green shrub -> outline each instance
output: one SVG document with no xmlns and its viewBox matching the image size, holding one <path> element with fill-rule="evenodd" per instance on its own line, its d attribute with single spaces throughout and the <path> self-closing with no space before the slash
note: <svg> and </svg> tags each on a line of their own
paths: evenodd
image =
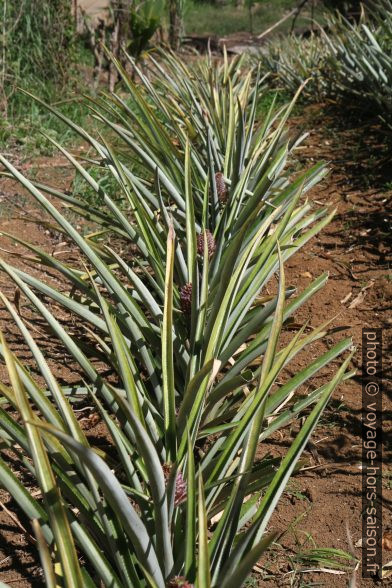
<svg viewBox="0 0 392 588">
<path fill-rule="evenodd" d="M 242 59 L 218 66 L 208 61 L 191 68 L 170 54 L 158 60 L 152 57 L 149 75 L 138 72 L 140 83 L 136 84 L 121 69 L 129 99 L 114 94 L 92 104 L 92 111 L 103 126 L 96 138 L 71 121 L 66 121 L 92 148 L 97 166 L 103 166 L 115 179 L 109 195 L 72 154 L 58 146 L 99 198 L 99 206 L 27 179 L 0 155 L 5 170 L 23 185 L 79 250 L 84 263 L 65 262 L 14 236 L 15 240 L 33 252 L 38 262 L 57 270 L 69 287 L 59 289 L 1 260 L 0 265 L 46 322 L 68 356 L 68 364 L 81 374 L 78 386 L 61 386 L 21 317 L 5 296 L 1 296 L 31 351 L 44 383 L 39 385 L 2 339 L 0 351 L 9 369 L 11 386 L 1 384 L 0 433 L 5 451 L 0 462 L 0 481 L 32 521 L 48 587 L 59 581 L 66 586 L 183 586 L 239 588 L 277 535 L 269 528 L 271 516 L 291 474 L 300 468 L 300 456 L 332 392 L 346 377 L 350 355 L 320 387 L 311 379 L 350 347 L 351 339 L 343 339 L 291 376 L 285 369 L 292 359 L 327 332 L 328 324 L 306 329 L 306 324 L 288 340 L 281 337 L 286 320 L 326 283 L 327 275 L 320 275 L 301 293 L 285 285 L 284 262 L 327 224 L 334 212 L 314 208 L 300 197 L 326 174 L 323 165 L 317 165 L 292 180 L 285 165 L 296 145 L 286 137 L 286 124 L 292 105 L 270 110 L 260 122 L 255 117 L 263 82 L 256 71 L 244 72 Z M 106 427 L 110 449 L 105 453 L 86 437 L 71 407 L 76 396 L 94 404 Z M 256 448 L 299 416 L 307 417 L 283 459 L 269 455 L 257 459 Z M 95 226 L 93 233 L 82 236 L 45 194 L 54 196 Z M 32 495 L 12 470 L 15 463 L 28 470 L 43 496 Z M 56 318 L 54 306 L 73 319 L 65 325 Z M 279 281 L 272 295 L 265 291 L 276 273 Z M 135 158 L 145 170 L 140 178 L 132 168 Z"/>
<path fill-rule="evenodd" d="M 2 76 L 0 80 L 1 90 L 4 97 L 3 110 L 7 113 L 8 103 L 15 94 L 18 86 L 39 88 L 41 94 L 47 98 L 54 87 L 62 87 L 67 83 L 74 58 L 75 45 L 73 20 L 71 13 L 71 2 L 67 0 L 24 0 L 20 2 L 14 2 L 6 0 L 0 0 L 0 13 L 2 17 Z"/>
<path fill-rule="evenodd" d="M 152 37 L 162 23 L 162 19 L 164 14 L 165 4 L 164 0 L 145 0 L 140 3 L 135 3 L 131 6 L 130 13 L 130 27 L 131 39 L 128 46 L 129 53 L 137 59 L 147 47 Z"/>
</svg>

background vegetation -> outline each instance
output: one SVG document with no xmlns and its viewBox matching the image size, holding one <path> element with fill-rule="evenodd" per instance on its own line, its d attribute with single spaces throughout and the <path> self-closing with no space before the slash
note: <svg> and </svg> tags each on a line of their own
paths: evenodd
<svg viewBox="0 0 392 588">
<path fill-rule="evenodd" d="M 18 113 L 15 98 L 18 86 L 38 91 L 46 98 L 50 97 L 54 87 L 59 91 L 66 86 L 72 76 L 76 58 L 75 47 L 75 36 L 74 23 L 71 12 L 71 3 L 66 0 L 23 0 L 16 2 L 1 0 L 0 7 L 2 33 L 1 40 L 1 73 L 0 86 L 2 94 L 2 100 L 1 104 L 3 112 L 6 116 L 14 116 Z"/>
<path fill-rule="evenodd" d="M 384 120 L 390 123 L 392 113 L 392 2 L 388 0 L 381 0 L 371 4 L 361 12 L 359 20 L 352 20 L 338 13 L 325 15 L 323 24 L 305 40 L 293 35 L 270 43 L 262 55 L 263 68 L 275 73 L 279 87 L 284 87 L 294 93 L 299 85 L 307 81 L 303 96 L 312 101 L 330 99 L 339 101 L 342 108 L 354 104 L 365 112 L 377 110 Z"/>
</svg>

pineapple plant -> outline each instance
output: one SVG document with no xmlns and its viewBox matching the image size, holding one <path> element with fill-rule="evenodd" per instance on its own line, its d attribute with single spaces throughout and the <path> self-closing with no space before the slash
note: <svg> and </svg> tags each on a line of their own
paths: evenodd
<svg viewBox="0 0 392 588">
<path fill-rule="evenodd" d="M 322 273 L 301 293 L 285 283 L 284 263 L 328 223 L 334 212 L 314 207 L 301 197 L 327 173 L 319 163 L 292 180 L 285 166 L 295 147 L 284 132 L 292 105 L 269 112 L 263 121 L 256 120 L 257 100 L 264 83 L 257 68 L 244 72 L 242 58 L 214 67 L 206 61 L 192 69 L 172 54 L 151 57 L 151 77 L 139 72 L 141 84 L 136 84 L 115 60 L 129 97 L 113 94 L 91 103 L 91 109 L 104 127 L 97 137 L 57 113 L 95 152 L 84 165 L 62 146 L 56 145 L 99 199 L 99 206 L 24 176 L 1 154 L 4 174 L 17 179 L 74 245 L 84 262 L 65 262 L 14 235 L 12 239 L 33 254 L 38 263 L 53 268 L 70 287 L 60 289 L 0 259 L 0 267 L 47 324 L 82 377 L 75 387 L 59 383 L 28 326 L 4 294 L 1 299 L 29 348 L 41 378 L 39 382 L 1 338 L 0 353 L 8 368 L 10 385 L 0 384 L 0 435 L 6 451 L 0 461 L 0 482 L 30 520 L 36 537 L 46 585 L 136 587 L 185 586 L 239 588 L 278 535 L 270 526 L 272 515 L 291 475 L 300 469 L 302 453 L 333 391 L 349 376 L 352 341 L 344 338 L 290 377 L 285 370 L 295 356 L 327 333 L 329 322 L 306 330 L 304 324 L 288 341 L 281 338 L 287 320 L 324 285 L 328 277 Z M 84 432 L 72 406 L 76 395 L 95 406 L 112 442 L 106 454 Z M 256 458 L 257 446 L 301 416 L 301 428 L 284 456 Z M 84 221 L 94 222 L 94 232 L 82 234 L 50 200 L 55 196 Z M 7 451 L 31 474 L 42 495 L 31 494 L 14 472 Z M 88 170 L 91 163 L 105 167 L 113 178 L 113 195 L 104 190 Z M 85 334 L 83 342 L 55 315 L 57 306 L 73 316 Z M 323 385 L 312 384 L 312 378 L 338 357 L 341 365 Z M 279 275 L 277 291 L 264 305 L 256 302 L 274 275 Z M 215 170 L 221 170 L 230 194 L 222 207 L 223 188 Z M 136 157 L 143 172 L 139 176 L 132 165 Z M 296 393 L 304 384 L 307 392 L 297 398 Z"/>
</svg>

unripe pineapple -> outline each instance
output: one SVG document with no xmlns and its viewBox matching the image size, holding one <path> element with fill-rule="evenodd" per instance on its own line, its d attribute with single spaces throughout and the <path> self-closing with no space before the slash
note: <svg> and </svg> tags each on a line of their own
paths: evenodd
<svg viewBox="0 0 392 588">
<path fill-rule="evenodd" d="M 221 203 L 225 203 L 227 200 L 227 187 L 225 182 L 224 177 L 222 172 L 217 172 L 215 175 L 215 179 L 216 187 L 218 198 Z"/>
<path fill-rule="evenodd" d="M 188 283 L 181 287 L 180 292 L 180 300 L 181 308 L 184 314 L 190 315 L 191 313 L 192 301 L 192 283 Z"/>
<path fill-rule="evenodd" d="M 187 499 L 187 486 L 186 482 L 183 477 L 181 470 L 178 470 L 176 477 L 175 484 L 175 495 L 174 502 L 175 506 L 177 506 Z"/>
<path fill-rule="evenodd" d="M 167 586 L 167 588 L 194 588 L 194 585 L 189 583 L 184 576 L 174 576 L 169 582 Z"/>
<path fill-rule="evenodd" d="M 197 237 L 197 251 L 199 255 L 204 255 L 204 234 L 206 235 L 208 252 L 208 257 L 211 258 L 215 252 L 216 246 L 214 237 L 208 229 L 201 233 Z"/>
<path fill-rule="evenodd" d="M 183 502 L 187 497 L 187 484 L 183 477 L 181 470 L 178 470 L 176 474 L 175 484 L 175 488 L 174 505 L 177 506 Z M 165 463 L 162 467 L 166 486 L 167 486 L 172 469 L 173 465 L 169 463 Z"/>
</svg>

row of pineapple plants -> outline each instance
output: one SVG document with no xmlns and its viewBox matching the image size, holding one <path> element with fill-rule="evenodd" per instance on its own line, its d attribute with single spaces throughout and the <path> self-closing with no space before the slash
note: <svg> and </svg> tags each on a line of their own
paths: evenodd
<svg viewBox="0 0 392 588">
<path fill-rule="evenodd" d="M 84 159 L 55 144 L 81 179 L 78 193 L 72 194 L 27 178 L 2 155 L 3 175 L 16 179 L 79 252 L 80 263 L 64 261 L 15 235 L 7 235 L 28 250 L 28 258 L 60 275 L 62 287 L 1 260 L 0 266 L 34 310 L 45 321 L 81 379 L 76 386 L 65 386 L 57 380 L 36 337 L 16 307 L 2 294 L 2 302 L 19 329 L 36 365 L 33 370 L 14 354 L 2 336 L 0 353 L 8 368 L 9 384 L 1 383 L 0 432 L 4 452 L 0 461 L 0 482 L 32 523 L 46 586 L 170 587 L 183 586 L 239 588 L 277 536 L 270 519 L 291 475 L 301 468 L 301 455 L 334 389 L 350 375 L 351 339 L 342 339 L 292 374 L 287 368 L 295 357 L 326 335 L 330 324 L 307 324 L 282 340 L 287 321 L 326 283 L 327 275 L 318 275 L 302 293 L 285 282 L 284 263 L 330 222 L 333 212 L 309 202 L 304 195 L 327 174 L 322 163 L 292 177 L 287 167 L 301 138 L 289 138 L 286 123 L 294 103 L 257 116 L 258 104 L 266 83 L 257 69 L 247 69 L 241 58 L 218 65 L 209 60 L 189 66 L 171 54 L 151 54 L 143 72 L 136 67 L 137 82 L 116 62 L 124 84 L 119 92 L 90 101 L 89 109 L 101 127 L 95 136 L 47 105 L 90 148 Z M 111 441 L 111 452 L 103 453 L 85 433 L 75 411 L 75 399 L 92 403 L 101 417 Z M 283 458 L 268 453 L 268 439 L 294 422 L 303 423 Z M 55 312 L 59 307 L 79 328 L 76 336 Z M 106 192 L 92 170 L 103 170 L 112 177 Z M 320 386 L 315 379 L 327 366 L 330 376 Z M 15 471 L 15 467 L 31 476 L 27 488 Z M 96 195 L 95 205 L 85 199 L 82 186 Z M 70 217 L 93 229 L 82 234 Z M 262 458 L 256 456 L 259 446 L 266 447 Z"/>
<path fill-rule="evenodd" d="M 273 72 L 278 82 L 291 92 L 295 92 L 299 84 L 308 80 L 304 95 L 310 100 L 337 99 L 354 100 L 366 110 L 375 108 L 388 123 L 392 120 L 392 0 L 375 0 L 363 6 L 359 22 L 352 22 L 339 13 L 325 15 L 323 26 L 317 26 L 308 38 L 299 38 L 291 36 L 282 40 L 273 41 L 261 59 L 265 69 Z"/>
</svg>

